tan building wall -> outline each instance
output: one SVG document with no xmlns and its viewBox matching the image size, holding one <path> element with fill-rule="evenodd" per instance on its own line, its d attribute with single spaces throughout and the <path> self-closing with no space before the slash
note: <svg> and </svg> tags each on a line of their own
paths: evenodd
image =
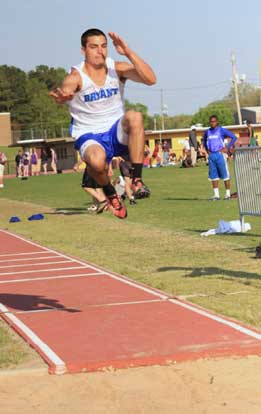
<svg viewBox="0 0 261 414">
<path fill-rule="evenodd" d="M 11 126 L 10 113 L 0 113 L 0 146 L 8 146 L 12 144 L 11 139 Z"/>
<path fill-rule="evenodd" d="M 149 144 L 150 149 L 152 152 L 155 146 L 155 142 L 167 140 L 171 145 L 171 150 L 176 153 L 178 159 L 182 154 L 182 152 L 185 142 L 189 135 L 190 129 L 186 127 L 186 129 L 167 130 L 161 131 L 145 131 L 145 139 Z M 247 136 L 247 126 L 242 126 L 235 125 L 231 126 L 223 126 L 232 132 L 237 136 L 238 140 L 236 145 L 248 145 L 249 138 Z M 258 138 L 259 146 L 261 143 L 261 124 L 252 124 L 255 134 Z M 204 133 L 207 128 L 199 127 L 201 128 L 197 128 L 197 139 L 200 143 L 202 138 Z"/>
</svg>

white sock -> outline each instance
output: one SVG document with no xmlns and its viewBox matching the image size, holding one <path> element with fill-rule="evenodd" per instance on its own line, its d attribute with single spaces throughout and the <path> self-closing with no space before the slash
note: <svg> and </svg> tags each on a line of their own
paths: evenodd
<svg viewBox="0 0 261 414">
<path fill-rule="evenodd" d="M 214 196 L 218 198 L 220 197 L 219 192 L 219 188 L 214 188 Z"/>
<path fill-rule="evenodd" d="M 226 196 L 229 197 L 230 197 L 230 189 L 226 189 Z"/>
</svg>

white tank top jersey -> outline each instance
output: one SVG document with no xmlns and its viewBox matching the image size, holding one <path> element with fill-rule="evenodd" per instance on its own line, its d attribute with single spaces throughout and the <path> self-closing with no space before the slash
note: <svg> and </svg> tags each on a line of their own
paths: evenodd
<svg viewBox="0 0 261 414">
<path fill-rule="evenodd" d="M 76 139 L 85 134 L 92 133 L 96 134 L 105 132 L 109 130 L 115 122 L 123 116 L 125 111 L 124 98 L 124 83 L 121 82 L 115 69 L 115 62 L 110 58 L 106 58 L 107 74 L 103 87 L 97 86 L 87 74 L 83 72 L 84 62 L 72 67 L 72 69 L 76 69 L 80 74 L 82 79 L 82 87 L 80 91 L 76 93 L 73 99 L 68 104 L 71 117 L 71 128 L 70 130 L 72 137 Z"/>
</svg>

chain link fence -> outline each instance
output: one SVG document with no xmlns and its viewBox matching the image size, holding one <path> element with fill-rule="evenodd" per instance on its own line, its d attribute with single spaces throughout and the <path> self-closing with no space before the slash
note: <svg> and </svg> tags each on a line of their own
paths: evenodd
<svg viewBox="0 0 261 414">
<path fill-rule="evenodd" d="M 248 148 L 240 148 L 235 150 L 235 160 L 234 164 L 238 198 L 238 202 L 242 226 L 242 230 L 244 230 L 244 216 L 261 216 L 261 147 L 250 147 Z"/>
<path fill-rule="evenodd" d="M 44 128 L 38 127 L 37 128 L 17 130 L 12 130 L 12 141 L 14 145 L 18 142 L 16 141 L 33 140 L 42 139 L 47 140 L 47 138 L 49 139 L 62 138 L 66 138 L 70 136 L 70 132 L 68 127 L 61 126 L 57 126 L 53 127 L 53 126 L 48 127 Z"/>
</svg>

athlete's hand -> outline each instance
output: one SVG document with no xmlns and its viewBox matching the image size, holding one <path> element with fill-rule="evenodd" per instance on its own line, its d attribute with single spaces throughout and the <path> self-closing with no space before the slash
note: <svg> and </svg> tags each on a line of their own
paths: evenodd
<svg viewBox="0 0 261 414">
<path fill-rule="evenodd" d="M 127 44 L 120 36 L 113 32 L 109 32 L 109 35 L 112 40 L 113 44 L 120 55 L 127 56 L 130 52 L 131 51 Z"/>
<path fill-rule="evenodd" d="M 51 91 L 50 94 L 50 96 L 54 98 L 56 102 L 62 104 L 73 99 L 74 95 L 74 93 L 64 92 L 62 89 L 58 88 L 54 91 Z"/>
</svg>

